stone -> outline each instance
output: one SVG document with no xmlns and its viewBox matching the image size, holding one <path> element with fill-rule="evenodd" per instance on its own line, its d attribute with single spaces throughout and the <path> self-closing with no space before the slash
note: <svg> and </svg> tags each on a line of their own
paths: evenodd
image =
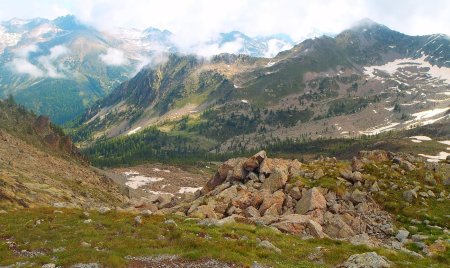
<svg viewBox="0 0 450 268">
<path fill-rule="evenodd" d="M 281 208 L 276 204 L 273 205 L 266 210 L 265 209 L 264 216 L 278 217 L 281 213 Z"/>
<path fill-rule="evenodd" d="M 262 189 L 266 189 L 271 191 L 272 193 L 282 188 L 286 183 L 288 179 L 287 175 L 282 169 L 276 168 L 275 168 L 268 178 L 266 178 L 262 185 Z"/>
<path fill-rule="evenodd" d="M 159 194 L 156 200 L 158 209 L 166 208 L 170 207 L 172 202 L 173 196 L 172 196 L 168 194 L 161 194 L 160 196 Z"/>
<path fill-rule="evenodd" d="M 387 152 L 382 150 L 374 150 L 370 151 L 361 151 L 357 154 L 360 159 L 364 159 L 368 161 L 382 162 L 389 161 L 389 157 Z"/>
<path fill-rule="evenodd" d="M 425 183 L 430 184 L 428 185 L 433 185 L 433 186 L 437 184 L 437 183 L 432 173 L 428 172 L 425 175 L 424 179 Z"/>
<path fill-rule="evenodd" d="M 218 170 L 212 178 L 210 179 L 202 190 L 203 193 L 207 193 L 213 190 L 218 186 L 222 184 L 228 177 L 233 178 L 238 175 L 238 177 L 243 175 L 243 170 L 242 166 L 243 162 L 247 159 L 243 158 L 235 158 L 233 159 L 229 159 L 219 166 Z"/>
<path fill-rule="evenodd" d="M 447 178 L 443 180 L 443 185 L 446 186 L 450 186 L 450 177 Z"/>
<path fill-rule="evenodd" d="M 297 200 L 300 200 L 302 196 L 302 193 L 299 187 L 297 186 L 293 187 L 289 192 L 289 194 L 293 199 Z"/>
<path fill-rule="evenodd" d="M 81 246 L 84 247 L 91 247 L 91 244 L 83 241 L 82 243 L 81 241 Z"/>
<path fill-rule="evenodd" d="M 352 255 L 341 265 L 337 267 L 354 268 L 387 268 L 391 267 L 391 265 L 389 261 L 384 257 L 379 255 L 375 252 L 366 252 L 368 253 L 356 254 Z"/>
<path fill-rule="evenodd" d="M 257 174 L 253 172 L 250 172 L 247 176 L 248 179 L 255 182 L 259 181 L 259 178 Z"/>
<path fill-rule="evenodd" d="M 321 178 L 325 175 L 323 169 L 319 168 L 320 169 L 315 170 L 313 175 L 313 179 L 316 180 Z"/>
<path fill-rule="evenodd" d="M 263 201 L 258 211 L 262 214 L 260 215 L 265 215 L 266 210 L 267 210 L 272 207 L 272 213 L 275 208 L 278 212 L 278 216 L 281 212 L 282 206 L 284 202 L 285 196 L 282 190 L 280 190 L 271 195 L 269 191 L 268 193 L 267 191 L 263 193 Z"/>
<path fill-rule="evenodd" d="M 408 190 L 403 192 L 403 199 L 409 203 L 413 203 L 417 198 L 417 194 L 416 191 L 412 190 Z"/>
<path fill-rule="evenodd" d="M 303 233 L 306 229 L 308 222 L 308 221 L 312 218 L 308 215 L 290 214 L 292 215 L 284 215 L 279 218 L 279 222 L 274 223 L 270 226 L 272 226 L 285 233 L 295 234 L 299 234 Z"/>
<path fill-rule="evenodd" d="M 343 217 L 339 214 L 333 214 L 329 212 L 324 213 L 324 218 L 323 229 L 326 234 L 332 238 L 349 238 L 354 236 L 355 234 L 353 229 L 344 221 Z"/>
<path fill-rule="evenodd" d="M 165 220 L 164 223 L 167 225 L 172 225 L 177 227 L 178 226 L 176 222 L 172 219 L 167 219 L 169 220 Z"/>
<path fill-rule="evenodd" d="M 244 213 L 246 217 L 259 217 L 261 216 L 259 210 L 252 206 L 250 206 L 246 208 Z"/>
<path fill-rule="evenodd" d="M 217 214 L 216 214 L 214 210 L 214 206 L 210 205 L 202 205 L 195 208 L 193 212 L 191 212 L 189 216 L 203 219 L 206 218 L 218 219 L 219 218 Z"/>
<path fill-rule="evenodd" d="M 272 250 L 278 253 L 281 253 L 281 250 L 275 246 L 270 242 L 268 240 L 264 240 L 259 243 L 259 246 L 267 249 Z"/>
<path fill-rule="evenodd" d="M 86 224 L 92 223 L 92 219 L 87 219 L 82 222 Z"/>
<path fill-rule="evenodd" d="M 326 200 L 325 198 L 317 187 L 312 188 L 305 192 L 307 193 L 302 195 L 302 197 L 299 201 L 296 206 L 296 213 L 300 214 L 304 214 L 310 211 L 317 209 L 322 209 L 326 208 Z"/>
<path fill-rule="evenodd" d="M 399 230 L 397 233 L 396 238 L 399 242 L 404 243 L 408 237 L 409 235 L 409 231 L 405 230 Z"/>
<path fill-rule="evenodd" d="M 362 171 L 363 169 L 364 163 L 359 159 L 355 157 L 353 157 L 351 165 L 353 173 L 355 171 Z"/>
<path fill-rule="evenodd" d="M 148 210 L 144 210 L 140 212 L 141 215 L 145 217 L 148 217 L 152 215 L 153 213 L 152 211 L 147 209 Z"/>
<path fill-rule="evenodd" d="M 421 242 L 428 239 L 429 237 L 426 235 L 416 234 L 411 236 L 412 241 L 417 242 Z"/>
<path fill-rule="evenodd" d="M 366 193 L 363 192 L 357 189 L 355 189 L 351 194 L 351 200 L 355 203 L 361 203 L 366 202 Z"/>
<path fill-rule="evenodd" d="M 380 188 L 377 182 L 374 182 L 370 188 L 370 190 L 369 188 L 370 192 L 379 192 L 380 190 Z"/>
<path fill-rule="evenodd" d="M 436 196 L 433 191 L 429 190 L 427 192 L 428 196 L 433 197 L 435 197 Z"/>
<path fill-rule="evenodd" d="M 351 181 L 354 183 L 363 181 L 363 177 L 362 173 L 358 171 L 354 171 L 351 175 Z"/>
<path fill-rule="evenodd" d="M 44 268 L 54 268 L 57 266 L 53 263 L 47 263 L 49 264 L 45 264 L 40 267 Z"/>
<path fill-rule="evenodd" d="M 136 216 L 134 219 L 134 224 L 137 225 L 141 225 L 142 224 L 142 220 L 141 216 Z"/>
<path fill-rule="evenodd" d="M 101 214 L 105 214 L 111 211 L 112 210 L 108 207 L 100 207 L 97 211 Z"/>
</svg>

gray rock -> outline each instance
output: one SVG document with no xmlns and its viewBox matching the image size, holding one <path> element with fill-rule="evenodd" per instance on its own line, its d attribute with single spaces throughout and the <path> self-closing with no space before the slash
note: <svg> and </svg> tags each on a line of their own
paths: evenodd
<svg viewBox="0 0 450 268">
<path fill-rule="evenodd" d="M 100 207 L 97 211 L 101 214 L 105 214 L 111 211 L 112 210 L 108 207 Z"/>
<path fill-rule="evenodd" d="M 315 170 L 315 171 L 313 175 L 313 179 L 316 180 L 322 178 L 324 176 L 324 172 L 323 169 L 319 169 Z"/>
<path fill-rule="evenodd" d="M 49 264 L 45 264 L 40 267 L 44 268 L 54 268 L 57 266 L 53 263 L 47 263 Z"/>
<path fill-rule="evenodd" d="M 262 185 L 262 189 L 267 189 L 271 191 L 272 193 L 284 187 L 288 179 L 288 177 L 286 173 L 281 169 L 277 168 L 276 167 L 271 175 L 267 178 L 265 180 Z"/>
<path fill-rule="evenodd" d="M 176 227 L 178 226 L 176 222 L 174 220 L 170 219 L 168 221 L 167 219 L 164 223 L 167 225 L 172 225 Z"/>
<path fill-rule="evenodd" d="M 409 231 L 405 230 L 399 230 L 396 236 L 396 238 L 399 242 L 403 243 L 405 242 L 409 235 Z"/>
<path fill-rule="evenodd" d="M 136 216 L 134 219 L 135 226 L 136 225 L 141 225 L 142 224 L 142 220 L 141 216 Z"/>
<path fill-rule="evenodd" d="M 340 267 L 351 268 L 386 268 L 391 267 L 391 265 L 388 260 L 384 257 L 379 255 L 375 252 L 368 252 L 366 253 L 360 254 L 356 254 L 349 257 L 346 262 L 341 265 Z"/>
<path fill-rule="evenodd" d="M 412 190 L 408 190 L 403 192 L 403 199 L 409 203 L 415 202 L 414 201 L 416 198 L 417 200 L 417 195 L 416 191 Z"/>
<path fill-rule="evenodd" d="M 275 246 L 270 242 L 268 240 L 264 240 L 260 242 L 259 241 L 259 246 L 267 249 L 272 250 L 278 253 L 281 253 L 281 250 Z"/>
<path fill-rule="evenodd" d="M 244 213 L 245 213 L 246 218 L 247 217 L 259 217 L 261 216 L 259 210 L 252 206 L 250 206 L 246 208 Z"/>
</svg>

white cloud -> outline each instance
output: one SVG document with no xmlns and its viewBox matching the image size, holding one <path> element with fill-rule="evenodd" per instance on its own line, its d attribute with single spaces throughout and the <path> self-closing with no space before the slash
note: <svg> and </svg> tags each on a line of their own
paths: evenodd
<svg viewBox="0 0 450 268">
<path fill-rule="evenodd" d="M 268 41 L 268 45 L 267 50 L 265 54 L 265 57 L 272 57 L 276 56 L 279 52 L 293 48 L 292 47 L 292 45 L 286 43 L 280 40 L 276 39 L 272 39 Z"/>
<path fill-rule="evenodd" d="M 9 68 L 13 71 L 22 74 L 27 74 L 35 78 L 42 77 L 61 78 L 65 77 L 64 73 L 58 71 L 58 69 L 64 69 L 64 66 L 60 63 L 57 68 L 55 65 L 55 61 L 62 56 L 69 53 L 69 49 L 65 46 L 59 45 L 52 47 L 49 54 L 37 57 L 37 61 L 39 64 L 39 66 L 32 64 L 29 60 L 30 53 L 35 52 L 39 52 L 39 48 L 36 44 L 33 44 L 17 48 L 14 52 L 15 58 L 8 64 Z"/>
<path fill-rule="evenodd" d="M 100 54 L 99 56 L 100 58 L 105 64 L 115 66 L 119 66 L 128 64 L 129 62 L 125 55 L 123 51 L 113 48 L 108 48 L 106 54 Z"/>
<path fill-rule="evenodd" d="M 25 58 L 15 58 L 10 62 L 10 66 L 12 70 L 18 73 L 25 74 L 27 74 L 34 77 L 40 77 L 44 76 L 44 72 L 36 66 L 32 64 Z"/>
<path fill-rule="evenodd" d="M 64 78 L 65 74 L 61 72 L 58 72 L 58 68 L 55 65 L 55 60 L 64 55 L 69 53 L 69 49 L 66 47 L 62 45 L 59 45 L 55 46 L 50 49 L 50 54 L 48 55 L 38 57 L 38 61 L 46 71 L 46 76 L 53 78 Z M 63 69 L 63 65 L 61 64 L 59 65 L 60 69 Z"/>
<path fill-rule="evenodd" d="M 450 0 L 429 0 L 425 1 L 405 0 L 294 0 L 229 0 L 225 1 L 213 0 L 135 0 L 128 4 L 124 5 L 122 0 L 17 0 L 0 0 L 0 19 L 8 19 L 15 16 L 24 18 L 37 17 L 47 17 L 52 18 L 70 13 L 75 15 L 85 22 L 100 28 L 105 29 L 117 26 L 134 27 L 142 29 L 151 26 L 169 30 L 179 36 L 177 44 L 183 44 L 187 47 L 213 39 L 218 33 L 239 30 L 251 36 L 285 33 L 298 40 L 317 29 L 323 32 L 337 33 L 348 27 L 355 21 L 367 17 L 399 31 L 414 35 L 438 32 L 450 34 L 450 21 L 447 16 L 450 12 Z"/>
</svg>

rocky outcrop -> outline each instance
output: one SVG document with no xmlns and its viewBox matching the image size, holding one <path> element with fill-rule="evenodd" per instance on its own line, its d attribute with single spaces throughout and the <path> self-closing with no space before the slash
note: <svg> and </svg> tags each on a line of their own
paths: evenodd
<svg viewBox="0 0 450 268">
<path fill-rule="evenodd" d="M 390 238 L 394 233 L 391 217 L 376 204 L 370 196 L 372 191 L 380 191 L 378 184 L 373 183 L 365 183 L 363 171 L 363 162 L 384 160 L 389 159 L 388 154 L 381 151 L 373 153 L 366 152 L 360 153 L 366 158 L 358 158 L 353 160 L 354 169 L 340 171 L 336 166 L 336 159 L 322 158 L 319 165 L 311 165 L 307 168 L 297 160 L 274 159 L 268 158 L 265 152 L 261 151 L 252 157 L 231 159 L 223 163 L 203 189 L 201 195 L 192 202 L 176 206 L 178 212 L 191 217 L 206 218 L 217 221 L 221 219 L 232 217 L 238 221 L 274 227 L 282 232 L 301 236 L 322 238 L 326 237 L 350 239 L 356 236 L 371 238 L 366 240 Z M 330 179 L 331 174 L 329 170 L 337 170 L 334 179 L 337 185 L 344 183 L 350 185 L 345 192 L 339 192 L 318 186 L 307 186 L 305 182 L 319 182 Z M 363 182 L 368 188 L 362 187 Z"/>
<path fill-rule="evenodd" d="M 361 254 L 357 254 L 350 256 L 346 262 L 339 266 L 337 267 L 344 268 L 386 268 L 391 267 L 391 265 L 389 261 L 384 257 L 379 255 L 375 252 L 369 252 Z"/>
</svg>

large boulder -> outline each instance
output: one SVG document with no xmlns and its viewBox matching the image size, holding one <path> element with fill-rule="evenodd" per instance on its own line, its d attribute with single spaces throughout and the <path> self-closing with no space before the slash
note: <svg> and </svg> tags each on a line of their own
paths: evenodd
<svg viewBox="0 0 450 268">
<path fill-rule="evenodd" d="M 282 206 L 284 202 L 285 196 L 284 192 L 280 190 L 276 192 L 272 194 L 271 193 L 267 191 L 263 192 L 263 201 L 259 209 L 261 215 L 264 215 L 269 208 L 273 207 L 271 211 L 272 213 L 275 208 L 278 212 L 278 216 L 281 212 Z"/>
<path fill-rule="evenodd" d="M 245 158 L 233 158 L 235 159 L 230 159 L 221 164 L 218 169 L 214 176 L 210 179 L 202 190 L 203 194 L 205 194 L 211 191 L 223 183 L 227 180 L 241 180 L 245 178 L 246 174 L 245 169 L 244 171 L 243 165 L 246 160 Z"/>
<path fill-rule="evenodd" d="M 284 187 L 288 179 L 288 177 L 286 173 L 283 169 L 276 167 L 273 171 L 268 178 L 266 178 L 262 185 L 262 189 L 265 189 L 271 191 L 272 193 Z"/>
<path fill-rule="evenodd" d="M 326 200 L 318 188 L 314 187 L 314 188 L 309 189 L 306 193 L 302 195 L 302 197 L 299 201 L 296 206 L 296 213 L 301 214 L 305 214 L 310 211 L 317 209 L 322 209 L 326 208 Z"/>
<path fill-rule="evenodd" d="M 388 260 L 384 257 L 379 255 L 375 252 L 368 252 L 366 253 L 360 254 L 356 254 L 349 257 L 346 262 L 339 266 L 337 267 L 354 268 L 386 268 L 391 267 L 391 265 Z"/>
<path fill-rule="evenodd" d="M 341 215 L 337 214 L 333 214 L 329 212 L 326 212 L 324 216 L 324 225 L 323 223 L 324 232 L 329 236 L 333 238 L 349 238 L 354 236 L 355 234 L 353 230 L 345 221 Z"/>
</svg>

